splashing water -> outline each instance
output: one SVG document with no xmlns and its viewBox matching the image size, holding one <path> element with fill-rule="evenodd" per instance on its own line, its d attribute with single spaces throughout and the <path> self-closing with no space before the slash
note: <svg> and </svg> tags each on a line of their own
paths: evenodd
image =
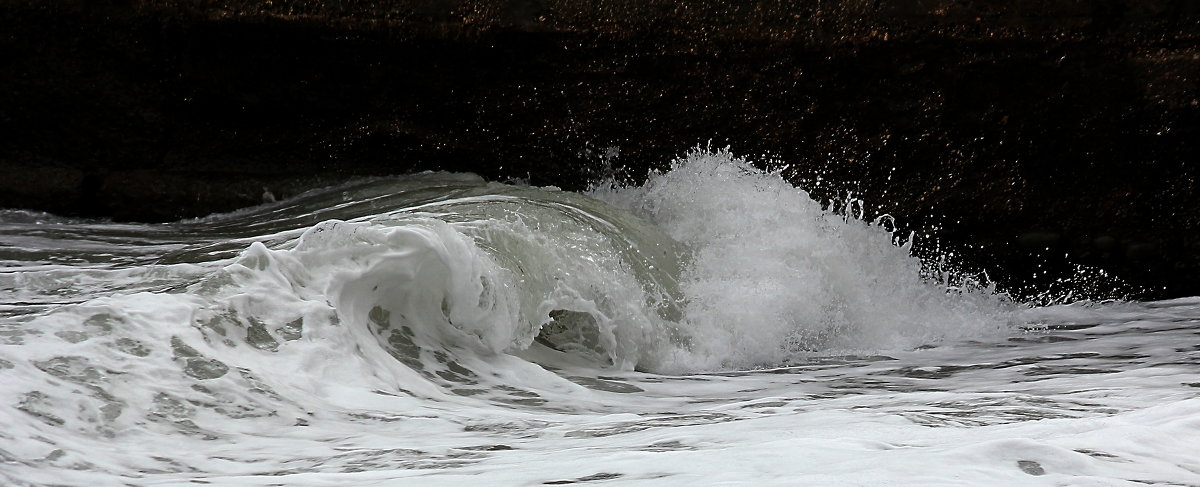
<svg viewBox="0 0 1200 487">
<path fill-rule="evenodd" d="M 946 288 L 920 278 L 921 263 L 908 254 L 909 247 L 893 245 L 892 234 L 880 226 L 827 210 L 775 173 L 764 173 L 726 150 L 712 153 L 697 151 L 677 161 L 670 172 L 654 176 L 641 187 L 593 190 L 593 195 L 656 223 L 689 249 L 689 263 L 681 277 L 681 287 L 686 300 L 686 325 L 696 336 L 694 351 L 703 368 L 785 364 L 800 352 L 859 353 L 870 350 L 911 348 L 948 338 L 975 337 L 1000 330 L 1010 309 L 1001 297 L 985 292 L 948 293 Z"/>
<path fill-rule="evenodd" d="M 1002 483 L 1084 476 L 1139 481 L 1200 482 L 1187 458 L 1159 450 L 1196 451 L 1194 383 L 1197 349 L 1184 346 L 1200 316 L 1196 301 L 1025 309 L 984 288 L 954 287 L 921 278 L 921 264 L 883 225 L 823 208 L 780 177 L 723 151 L 695 150 L 640 186 L 601 185 L 586 194 L 488 183 L 469 175 L 435 174 L 358 181 L 229 214 L 164 225 L 111 224 L 12 211 L 0 215 L 0 425 L 0 479 L 11 485 L 162 485 L 197 481 L 231 485 L 360 483 L 454 485 L 484 475 L 500 484 L 630 481 L 780 482 L 794 475 L 836 483 L 906 479 L 914 485 L 954 481 Z M 1160 435 L 1113 445 L 1133 429 Z M 944 465 L 942 473 L 921 470 L 927 464 Z"/>
</svg>

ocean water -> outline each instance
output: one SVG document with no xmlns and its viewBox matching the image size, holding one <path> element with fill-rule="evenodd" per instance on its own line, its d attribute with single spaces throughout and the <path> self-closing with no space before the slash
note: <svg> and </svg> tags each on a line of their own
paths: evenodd
<svg viewBox="0 0 1200 487">
<path fill-rule="evenodd" d="M 485 182 L 472 175 L 436 173 L 356 181 L 229 214 L 168 224 L 116 224 L 11 210 L 0 212 L 0 485 L 30 485 L 561 485 L 1200 485 L 1200 297 L 1158 302 L 1086 302 L 1046 307 L 1027 306 L 967 277 L 933 273 L 910 253 L 911 236 L 889 233 L 889 218 L 829 211 L 800 190 L 724 151 L 696 150 L 639 187 L 600 186 L 586 194 Z"/>
</svg>

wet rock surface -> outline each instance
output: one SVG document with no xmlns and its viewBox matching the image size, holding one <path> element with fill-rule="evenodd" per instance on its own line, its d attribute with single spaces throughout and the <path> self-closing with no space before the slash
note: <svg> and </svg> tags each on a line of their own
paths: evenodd
<svg viewBox="0 0 1200 487">
<path fill-rule="evenodd" d="M 892 213 L 928 247 L 937 241 L 1012 289 L 1073 274 L 1075 263 L 1097 266 L 1141 289 L 1138 298 L 1200 294 L 1200 208 L 1196 170 L 1200 130 L 1200 4 L 1179 0 L 1008 1 L 670 2 L 655 0 L 580 2 L 541 0 L 367 2 L 136 0 L 52 2 L 4 0 L 0 5 L 0 73 L 0 206 L 124 220 L 165 221 L 257 204 L 266 190 L 279 197 L 357 175 L 399 174 L 430 169 L 475 172 L 492 179 L 517 178 L 576 190 L 605 175 L 636 180 L 697 144 L 723 145 L 775 168 L 822 200 L 844 200 L 849 191 L 866 202 L 867 214 Z"/>
</svg>

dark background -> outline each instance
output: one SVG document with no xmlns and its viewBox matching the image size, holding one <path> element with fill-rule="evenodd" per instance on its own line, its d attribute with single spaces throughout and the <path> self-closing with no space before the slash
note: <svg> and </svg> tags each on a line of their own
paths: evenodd
<svg viewBox="0 0 1200 487">
<path fill-rule="evenodd" d="M 823 201 L 853 193 L 867 202 L 868 214 L 890 213 L 919 234 L 922 253 L 939 245 L 1020 295 L 1031 296 L 1086 263 L 1123 279 L 1129 286 L 1098 284 L 1142 299 L 1200 294 L 1200 211 L 1196 169 L 1200 130 L 1200 2 L 1181 0 L 690 1 L 420 0 L 408 1 L 0 0 L 0 206 L 136 221 L 166 221 L 257 204 L 265 186 L 279 197 L 355 175 L 396 174 L 429 169 L 476 172 L 490 179 L 520 178 L 577 190 L 605 174 L 636 180 L 700 143 L 724 146 L 760 162 L 775 158 L 791 165 L 784 175 Z M 621 150 L 611 166 L 599 156 L 610 146 Z"/>
</svg>

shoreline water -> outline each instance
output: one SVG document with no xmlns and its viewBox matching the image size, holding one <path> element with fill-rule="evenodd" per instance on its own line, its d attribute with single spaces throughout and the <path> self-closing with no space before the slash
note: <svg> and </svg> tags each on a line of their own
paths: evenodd
<svg viewBox="0 0 1200 487">
<path fill-rule="evenodd" d="M 1194 346 L 1200 298 L 1024 307 L 990 289 L 921 278 L 921 265 L 886 226 L 825 209 L 805 192 L 722 151 L 695 151 L 643 185 L 602 187 L 587 196 L 550 188 L 494 184 L 470 175 L 441 173 L 365 180 L 210 218 L 166 224 L 128 224 L 13 213 L 0 234 L 0 369 L 0 479 L 13 486 L 178 484 L 317 485 L 352 483 L 455 485 L 473 477 L 501 485 L 581 483 L 785 483 L 801 478 L 837 484 L 889 482 L 900 486 L 957 483 L 1044 485 L 1091 483 L 1194 484 L 1200 479 L 1195 469 L 1198 347 Z"/>
</svg>

